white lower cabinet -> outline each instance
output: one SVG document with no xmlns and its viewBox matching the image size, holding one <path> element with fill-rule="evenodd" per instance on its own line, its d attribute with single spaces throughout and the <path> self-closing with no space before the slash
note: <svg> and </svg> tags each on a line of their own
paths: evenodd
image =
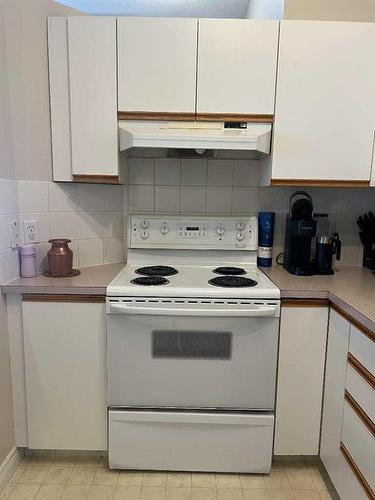
<svg viewBox="0 0 375 500">
<path fill-rule="evenodd" d="M 315 307 L 313 303 L 304 305 L 293 300 L 296 304 L 284 302 L 281 315 L 279 356 L 274 453 L 276 455 L 317 455 L 319 451 L 319 444 L 326 345 L 328 313 L 328 306 Z"/>
<path fill-rule="evenodd" d="M 106 441 L 107 430 L 105 330 L 105 304 L 79 298 L 80 302 L 67 302 L 55 297 L 53 301 L 23 301 L 22 306 L 24 337 L 28 436 L 29 448 L 42 449 L 103 450 L 107 448 Z"/>
<path fill-rule="evenodd" d="M 342 441 L 344 445 L 372 491 L 375 491 L 375 436 L 360 418 L 347 401 L 345 401 L 344 407 L 342 433 Z"/>
<path fill-rule="evenodd" d="M 346 428 L 343 432 L 344 406 L 346 407 L 345 396 L 349 342 L 351 327 L 350 322 L 331 308 L 328 335 L 328 339 L 323 409 L 320 456 L 327 471 L 339 495 L 342 500 L 360 500 L 368 498 L 364 490 L 352 471 L 340 447 L 346 436 L 354 436 L 349 432 L 350 424 L 349 420 L 352 416 L 351 409 L 347 409 Z M 347 442 L 344 446 L 350 446 Z M 358 435 L 353 440 L 357 440 Z"/>
</svg>

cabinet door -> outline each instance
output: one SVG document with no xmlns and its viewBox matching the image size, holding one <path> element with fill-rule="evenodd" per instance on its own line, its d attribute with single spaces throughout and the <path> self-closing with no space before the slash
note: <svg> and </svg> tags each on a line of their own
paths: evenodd
<svg viewBox="0 0 375 500">
<path fill-rule="evenodd" d="M 364 500 L 367 496 L 354 475 L 340 450 L 340 444 L 342 437 L 345 386 L 350 330 L 350 323 L 331 308 L 330 314 L 327 351 L 322 422 L 320 456 L 325 467 L 336 489 L 343 500 L 350 500 L 354 499 Z"/>
<path fill-rule="evenodd" d="M 281 21 L 274 131 L 272 181 L 283 180 L 328 181 L 354 181 L 354 184 L 365 185 L 369 182 L 375 122 L 375 23 L 366 23 L 311 21 Z"/>
<path fill-rule="evenodd" d="M 48 19 L 48 42 L 49 76 L 50 104 L 53 174 L 53 181 L 72 181 L 71 144 L 70 115 L 69 72 L 68 43 L 68 22 L 66 18 L 60 17 L 52 17 Z"/>
<path fill-rule="evenodd" d="M 348 351 L 350 327 L 350 323 L 331 308 L 330 315 L 328 337 L 325 382 L 322 425 L 321 446 L 320 456 L 329 473 L 332 465 L 338 455 L 340 446 L 344 399 L 345 383 Z"/>
<path fill-rule="evenodd" d="M 68 25 L 70 98 L 72 157 L 73 179 L 78 180 L 117 182 L 118 173 L 117 113 L 116 94 L 116 19 L 110 17 L 80 16 L 68 18 Z M 80 176 L 90 176 L 86 178 Z"/>
<path fill-rule="evenodd" d="M 196 65 L 197 37 L 197 20 L 191 19 L 151 18 L 138 18 L 124 17 L 118 19 L 118 110 L 124 112 L 150 112 L 195 113 Z"/>
<path fill-rule="evenodd" d="M 274 114 L 274 103 L 279 21 L 264 21 L 229 19 L 199 19 L 198 63 L 197 106 L 197 113 L 246 114 Z"/>
<path fill-rule="evenodd" d="M 105 305 L 100 303 L 28 302 L 22 303 L 24 335 L 28 433 L 30 449 L 64 449 L 99 450 L 106 449 L 106 380 L 105 347 Z"/>
<path fill-rule="evenodd" d="M 280 333 L 279 359 L 274 453 L 278 455 L 317 455 L 319 450 L 322 399 L 326 345 L 328 314 L 328 307 L 282 307 Z"/>
</svg>

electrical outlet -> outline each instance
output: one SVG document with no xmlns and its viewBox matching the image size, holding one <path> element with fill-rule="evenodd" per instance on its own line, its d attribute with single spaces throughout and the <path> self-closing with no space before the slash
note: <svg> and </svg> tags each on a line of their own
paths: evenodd
<svg viewBox="0 0 375 500">
<path fill-rule="evenodd" d="M 10 244 L 11 248 L 17 248 L 20 246 L 21 242 L 21 237 L 19 227 L 19 223 L 17 220 L 13 220 L 13 221 L 9 223 L 11 232 L 11 239 Z"/>
<path fill-rule="evenodd" d="M 37 220 L 32 220 L 23 222 L 24 238 L 25 243 L 34 243 L 38 242 L 39 237 L 38 236 L 38 224 Z"/>
</svg>

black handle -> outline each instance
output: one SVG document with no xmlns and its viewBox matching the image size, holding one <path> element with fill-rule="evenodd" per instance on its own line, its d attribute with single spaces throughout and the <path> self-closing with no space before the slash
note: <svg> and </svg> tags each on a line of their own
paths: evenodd
<svg viewBox="0 0 375 500">
<path fill-rule="evenodd" d="M 334 244 L 333 252 L 336 256 L 336 260 L 339 261 L 341 257 L 341 245 L 342 247 L 341 241 L 339 238 L 339 234 L 337 233 L 333 233 L 333 246 Z"/>
</svg>

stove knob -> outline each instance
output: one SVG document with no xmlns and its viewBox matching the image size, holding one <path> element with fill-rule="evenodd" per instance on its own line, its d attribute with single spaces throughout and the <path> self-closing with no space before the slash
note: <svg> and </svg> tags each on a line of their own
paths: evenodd
<svg viewBox="0 0 375 500">
<path fill-rule="evenodd" d="M 245 237 L 245 234 L 242 232 L 240 232 L 236 234 L 236 239 L 239 241 L 243 241 Z"/>
<path fill-rule="evenodd" d="M 144 230 L 140 233 L 142 239 L 147 239 L 149 236 L 149 232 Z"/>
<path fill-rule="evenodd" d="M 169 232 L 169 228 L 167 224 L 162 224 L 162 225 L 160 229 L 161 233 L 164 235 L 165 235 Z"/>
<path fill-rule="evenodd" d="M 246 226 L 244 222 L 238 222 L 236 225 L 236 229 L 239 231 L 243 231 L 244 230 Z"/>
<path fill-rule="evenodd" d="M 220 236 L 224 235 L 225 231 L 224 227 L 222 226 L 218 226 L 216 229 L 216 234 Z"/>
<path fill-rule="evenodd" d="M 146 229 L 148 228 L 150 224 L 149 221 L 145 220 L 143 220 L 140 224 L 140 225 L 142 229 Z"/>
</svg>

